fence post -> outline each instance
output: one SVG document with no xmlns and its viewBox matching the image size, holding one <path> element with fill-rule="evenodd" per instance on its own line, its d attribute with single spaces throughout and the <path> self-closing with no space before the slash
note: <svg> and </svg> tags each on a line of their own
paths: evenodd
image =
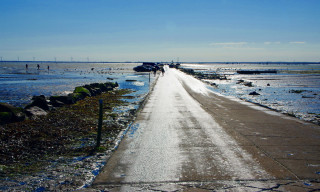
<svg viewBox="0 0 320 192">
<path fill-rule="evenodd" d="M 98 126 L 97 141 L 96 145 L 96 149 L 100 146 L 101 134 L 102 126 L 103 110 L 103 102 L 101 98 L 99 101 L 99 115 Z"/>
<path fill-rule="evenodd" d="M 150 73 L 152 72 L 149 72 L 149 91 L 151 86 L 150 85 L 151 78 L 150 80 Z"/>
</svg>

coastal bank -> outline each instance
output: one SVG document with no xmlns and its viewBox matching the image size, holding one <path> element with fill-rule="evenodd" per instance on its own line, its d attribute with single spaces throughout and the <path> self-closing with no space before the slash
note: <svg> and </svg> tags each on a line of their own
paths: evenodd
<svg viewBox="0 0 320 192">
<path fill-rule="evenodd" d="M 18 122 L 0 125 L 1 131 L 1 151 L 0 176 L 1 190 L 6 191 L 18 190 L 25 191 L 36 191 L 71 190 L 82 189 L 88 187 L 104 165 L 106 160 L 117 147 L 121 139 L 128 129 L 136 114 L 140 109 L 149 94 L 133 89 L 117 89 L 117 83 L 94 83 L 89 85 L 85 85 L 75 88 L 74 93 L 64 96 L 51 96 L 48 103 L 43 97 L 35 97 L 33 101 L 29 106 L 34 106 L 41 101 L 49 106 L 50 110 L 41 109 L 47 114 L 29 116 L 26 120 L 22 120 Z M 99 149 L 96 145 L 99 104 L 100 99 L 103 103 L 103 115 L 102 138 Z M 151 90 L 156 81 L 150 81 L 148 86 Z M 139 81 L 135 80 L 127 83 L 128 88 L 130 83 L 135 84 Z"/>
</svg>

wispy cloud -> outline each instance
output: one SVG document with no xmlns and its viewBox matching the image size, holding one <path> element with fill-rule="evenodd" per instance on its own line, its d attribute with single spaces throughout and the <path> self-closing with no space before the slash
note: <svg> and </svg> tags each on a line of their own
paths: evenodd
<svg viewBox="0 0 320 192">
<path fill-rule="evenodd" d="M 307 42 L 301 41 L 296 41 L 292 42 L 288 42 L 291 44 L 305 44 Z"/>
<path fill-rule="evenodd" d="M 210 45 L 214 46 L 218 46 L 216 45 L 221 46 L 236 46 L 248 44 L 248 42 L 212 42 L 214 43 L 210 43 Z"/>
<path fill-rule="evenodd" d="M 281 42 L 264 42 L 265 45 L 277 44 L 281 44 Z"/>
</svg>

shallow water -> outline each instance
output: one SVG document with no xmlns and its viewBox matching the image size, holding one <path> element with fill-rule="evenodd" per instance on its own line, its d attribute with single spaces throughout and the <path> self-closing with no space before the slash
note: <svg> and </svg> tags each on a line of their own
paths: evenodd
<svg viewBox="0 0 320 192">
<path fill-rule="evenodd" d="M 226 75 L 228 80 L 204 80 L 210 83 L 214 83 L 218 86 L 209 87 L 214 91 L 223 95 L 231 96 L 263 105 L 284 113 L 288 113 L 308 121 L 319 122 L 320 108 L 320 73 L 316 70 L 320 70 L 320 64 L 183 64 L 182 67 L 187 68 L 192 68 L 199 72 L 206 73 L 216 73 Z M 264 70 L 275 69 L 279 72 L 275 74 L 239 74 L 235 71 L 240 70 Z M 246 82 L 252 82 L 253 87 L 249 87 L 238 83 L 240 79 Z M 256 96 L 248 95 L 254 91 L 261 94 Z"/>
<path fill-rule="evenodd" d="M 54 95 L 65 95 L 72 92 L 76 86 L 80 86 L 92 83 L 100 83 L 108 81 L 118 82 L 120 88 L 126 88 L 134 90 L 134 95 L 139 96 L 147 93 L 149 86 L 149 77 L 148 73 L 137 73 L 133 71 L 133 68 L 141 63 L 57 63 L 15 62 L 0 62 L 0 102 L 5 102 L 13 105 L 22 107 L 30 102 L 33 95 L 44 95 L 48 97 Z M 40 70 L 36 69 L 38 64 L 40 65 Z M 151 82 L 155 79 L 151 76 Z M 26 69 L 26 64 L 28 64 L 28 69 Z M 125 81 L 127 80 L 135 80 L 133 81 Z M 50 66 L 49 70 L 46 68 Z"/>
</svg>

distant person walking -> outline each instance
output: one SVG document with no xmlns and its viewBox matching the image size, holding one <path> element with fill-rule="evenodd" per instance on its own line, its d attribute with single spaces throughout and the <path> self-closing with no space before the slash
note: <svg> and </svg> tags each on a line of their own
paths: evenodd
<svg viewBox="0 0 320 192">
<path fill-rule="evenodd" d="M 47 67 L 48 71 L 50 70 L 49 64 Z"/>
<path fill-rule="evenodd" d="M 156 72 L 157 70 L 154 66 L 153 70 L 154 76 L 156 76 Z"/>
<path fill-rule="evenodd" d="M 40 65 L 38 63 L 37 65 L 37 69 L 39 70 L 40 69 Z"/>
<path fill-rule="evenodd" d="M 28 64 L 26 64 L 26 70 L 28 70 Z"/>
<path fill-rule="evenodd" d="M 162 75 L 163 77 L 165 72 L 164 67 L 161 67 L 161 68 Z"/>
</svg>

